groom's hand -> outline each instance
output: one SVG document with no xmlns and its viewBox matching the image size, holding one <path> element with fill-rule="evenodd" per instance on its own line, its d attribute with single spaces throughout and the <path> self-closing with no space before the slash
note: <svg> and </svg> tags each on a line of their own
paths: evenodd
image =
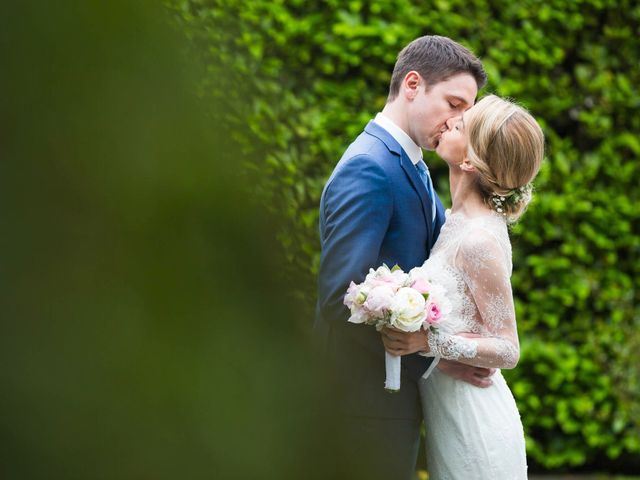
<svg viewBox="0 0 640 480">
<path fill-rule="evenodd" d="M 436 367 L 443 372 L 453 378 L 464 381 L 481 388 L 486 388 L 494 384 L 490 377 L 495 373 L 495 369 L 476 367 L 454 361 L 443 359 L 441 359 Z"/>
<path fill-rule="evenodd" d="M 391 328 L 386 327 L 381 330 L 382 340 L 386 351 L 393 355 L 399 356 L 411 354 L 416 352 L 425 351 L 428 349 L 427 342 L 427 333 L 422 329 L 416 332 L 404 332 L 391 327 Z"/>
</svg>

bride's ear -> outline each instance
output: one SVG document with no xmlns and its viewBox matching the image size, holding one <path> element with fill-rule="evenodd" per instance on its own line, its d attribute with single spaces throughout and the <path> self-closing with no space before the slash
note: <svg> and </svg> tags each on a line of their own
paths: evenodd
<svg viewBox="0 0 640 480">
<path fill-rule="evenodd" d="M 462 171 L 472 173 L 476 172 L 476 169 L 471 163 L 467 157 L 465 157 L 460 165 L 459 165 Z"/>
</svg>

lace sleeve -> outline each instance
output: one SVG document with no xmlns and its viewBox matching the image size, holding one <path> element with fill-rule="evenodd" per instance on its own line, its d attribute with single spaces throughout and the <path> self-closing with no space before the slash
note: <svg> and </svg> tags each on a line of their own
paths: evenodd
<svg viewBox="0 0 640 480">
<path fill-rule="evenodd" d="M 497 368 L 514 368 L 519 360 L 519 347 L 510 279 L 511 263 L 510 255 L 490 233 L 480 230 L 469 233 L 462 242 L 455 260 L 456 267 L 462 272 L 468 290 L 477 310 L 485 331 L 484 335 L 477 335 L 472 338 L 460 334 L 454 335 L 443 332 L 428 335 L 429 346 L 432 354 L 437 354 L 444 358 L 475 366 Z"/>
</svg>

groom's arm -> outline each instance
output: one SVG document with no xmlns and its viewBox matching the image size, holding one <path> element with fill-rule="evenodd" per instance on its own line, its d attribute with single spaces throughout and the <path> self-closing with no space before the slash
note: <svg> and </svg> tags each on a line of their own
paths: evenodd
<svg viewBox="0 0 640 480">
<path fill-rule="evenodd" d="M 361 282 L 370 268 L 377 267 L 381 246 L 391 218 L 393 206 L 392 187 L 384 169 L 370 155 L 358 155 L 341 164 L 324 191 L 321 216 L 321 234 L 322 250 L 319 271 L 319 302 L 323 319 L 330 321 L 346 321 L 348 317 L 348 310 L 343 304 L 343 299 L 350 281 Z"/>
<path fill-rule="evenodd" d="M 478 387 L 485 388 L 490 387 L 493 383 L 490 377 L 494 374 L 496 370 L 492 368 L 475 367 L 451 360 L 441 359 L 436 367 L 450 377 L 469 383 Z"/>
</svg>

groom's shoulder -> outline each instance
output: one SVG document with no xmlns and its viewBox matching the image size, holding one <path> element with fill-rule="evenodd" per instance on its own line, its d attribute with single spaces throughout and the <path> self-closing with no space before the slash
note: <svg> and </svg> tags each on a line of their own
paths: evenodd
<svg viewBox="0 0 640 480">
<path fill-rule="evenodd" d="M 349 146 L 345 151 L 337 165 L 353 161 L 368 162 L 376 163 L 386 170 L 389 167 L 396 165 L 399 157 L 399 153 L 394 148 L 390 148 L 383 135 L 378 134 L 375 128 L 372 128 L 372 123 L 370 123 Z M 381 127 L 377 128 L 382 131 Z"/>
<path fill-rule="evenodd" d="M 401 147 L 391 134 L 381 126 L 374 121 L 370 121 L 362 132 L 355 140 L 350 147 L 366 149 L 376 154 L 385 157 L 392 156 L 399 156 L 401 151 Z"/>
<path fill-rule="evenodd" d="M 331 185 L 338 181 L 342 183 L 349 184 L 362 181 L 366 178 L 370 181 L 388 183 L 401 174 L 399 146 L 395 145 L 391 136 L 387 134 L 389 138 L 385 137 L 386 131 L 372 121 L 366 127 L 348 147 L 336 165 L 325 186 L 325 191 Z"/>
</svg>

